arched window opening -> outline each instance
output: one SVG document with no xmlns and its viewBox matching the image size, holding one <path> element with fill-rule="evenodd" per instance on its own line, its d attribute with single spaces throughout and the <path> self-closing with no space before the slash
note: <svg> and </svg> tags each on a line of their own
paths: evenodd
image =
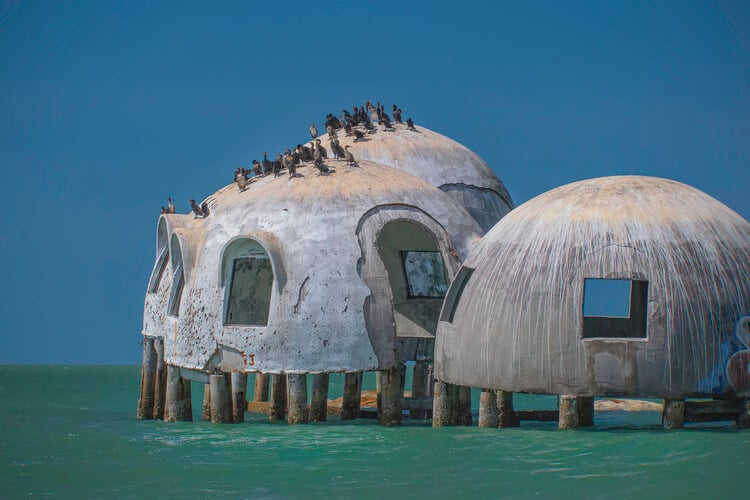
<svg viewBox="0 0 750 500">
<path fill-rule="evenodd" d="M 230 279 L 224 279 L 224 283 L 228 283 L 226 295 L 226 304 L 224 321 L 225 325 L 267 326 L 268 322 L 274 277 L 273 268 L 269 256 L 259 243 L 250 239 L 242 239 L 235 242 L 225 251 L 223 276 Z"/>
<path fill-rule="evenodd" d="M 448 288 L 449 276 L 435 236 L 422 225 L 411 221 L 401 219 L 388 222 L 380 231 L 377 238 L 378 251 L 388 275 L 396 323 L 397 337 L 433 338 L 435 332 L 442 302 Z"/>
<path fill-rule="evenodd" d="M 166 224 L 164 218 L 160 218 L 157 231 L 157 259 L 152 270 L 147 289 L 147 293 L 156 293 L 158 289 L 161 279 L 166 268 L 169 256 L 169 251 L 167 243 Z"/>
<path fill-rule="evenodd" d="M 174 269 L 173 276 L 173 280 L 168 305 L 168 314 L 175 317 L 179 316 L 180 303 L 185 281 L 182 257 L 179 241 L 176 235 L 173 235 L 171 244 L 172 256 L 172 264 Z"/>
</svg>

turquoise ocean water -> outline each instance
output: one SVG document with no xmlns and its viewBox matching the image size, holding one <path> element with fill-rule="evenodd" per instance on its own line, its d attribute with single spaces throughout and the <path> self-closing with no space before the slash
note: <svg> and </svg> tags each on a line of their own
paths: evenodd
<svg viewBox="0 0 750 500">
<path fill-rule="evenodd" d="M 530 497 L 629 498 L 748 498 L 744 474 L 750 464 L 750 431 L 737 431 L 730 425 L 699 426 L 676 432 L 661 432 L 659 413 L 597 413 L 594 429 L 560 432 L 554 423 L 530 423 L 516 429 L 447 428 L 434 430 L 425 422 L 408 422 L 400 428 L 381 428 L 372 419 L 343 423 L 333 416 L 327 423 L 295 426 L 267 422 L 263 416 L 248 415 L 245 424 L 221 425 L 200 421 L 202 385 L 193 383 L 194 423 L 169 423 L 135 420 L 140 375 L 138 366 L 0 366 L 0 497 L 51 496 L 67 498 L 137 497 L 194 498 L 217 497 L 242 498 L 526 498 Z M 521 408 L 553 408 L 555 399 L 522 395 L 515 400 Z M 341 396 L 342 377 L 331 377 L 330 397 Z M 367 377 L 364 385 L 374 387 L 374 377 Z M 478 405 L 477 393 L 471 403 Z"/>
</svg>

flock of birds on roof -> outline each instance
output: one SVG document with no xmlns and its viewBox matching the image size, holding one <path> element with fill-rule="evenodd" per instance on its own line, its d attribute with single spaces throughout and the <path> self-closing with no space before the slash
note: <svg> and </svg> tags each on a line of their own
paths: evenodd
<svg viewBox="0 0 750 500">
<path fill-rule="evenodd" d="M 338 132 L 343 129 L 346 137 L 354 137 L 354 142 L 364 139 L 367 134 L 376 134 L 377 128 L 373 122 L 377 122 L 385 131 L 392 132 L 396 130 L 392 123 L 402 124 L 401 110 L 396 104 L 392 106 L 393 119 L 386 113 L 383 105 L 379 102 L 375 105 L 368 100 L 365 106 L 353 106 L 351 113 L 344 109 L 339 117 L 329 113 L 326 117 L 324 125 L 328 135 L 329 145 L 334 159 L 344 159 L 348 165 L 356 165 L 357 163 L 348 145 L 342 148 L 339 142 Z M 291 150 L 287 148 L 283 155 L 280 151 L 274 160 L 269 160 L 265 151 L 262 161 L 252 160 L 253 169 L 237 168 L 234 173 L 234 181 L 242 193 L 255 179 L 271 175 L 275 178 L 285 169 L 290 178 L 297 177 L 296 168 L 310 162 L 323 176 L 335 171 L 325 164 L 328 153 L 318 137 L 318 130 L 314 122 L 309 127 L 311 141 L 305 145 L 299 144 Z M 198 206 L 192 198 L 189 203 L 196 218 L 207 218 L 210 213 L 207 201 Z M 168 198 L 168 205 L 160 208 L 162 214 L 175 214 L 176 210 L 171 198 Z M 409 118 L 405 121 L 407 130 L 416 131 L 413 120 Z"/>
</svg>

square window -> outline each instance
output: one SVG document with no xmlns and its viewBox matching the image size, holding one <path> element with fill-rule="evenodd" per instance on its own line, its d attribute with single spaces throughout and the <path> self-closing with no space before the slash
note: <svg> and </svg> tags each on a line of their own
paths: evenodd
<svg viewBox="0 0 750 500">
<path fill-rule="evenodd" d="M 597 279 L 585 278 L 584 283 L 583 308 L 583 338 L 638 338 L 645 339 L 647 335 L 648 281 L 640 280 L 625 280 Z"/>
</svg>

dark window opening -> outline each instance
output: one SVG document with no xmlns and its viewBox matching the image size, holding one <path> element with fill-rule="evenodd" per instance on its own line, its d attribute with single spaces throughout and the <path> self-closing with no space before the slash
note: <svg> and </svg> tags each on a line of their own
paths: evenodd
<svg viewBox="0 0 750 500">
<path fill-rule="evenodd" d="M 179 263 L 174 275 L 172 287 L 170 295 L 169 306 L 169 315 L 176 317 L 179 316 L 179 312 L 182 292 L 184 287 L 184 274 L 181 263 Z"/>
<path fill-rule="evenodd" d="M 444 304 L 441 316 L 441 321 L 453 322 L 456 310 L 465 287 L 474 271 L 474 269 L 465 267 L 461 267 L 449 289 Z"/>
<path fill-rule="evenodd" d="M 647 329 L 648 281 L 640 280 L 622 280 L 592 279 L 586 278 L 584 282 L 583 311 L 583 338 L 647 338 Z"/>
<path fill-rule="evenodd" d="M 440 252 L 434 251 L 399 251 L 406 280 L 408 298 L 444 298 L 448 287 L 444 264 Z"/>
<path fill-rule="evenodd" d="M 168 256 L 168 249 L 165 245 L 162 249 L 153 269 L 149 282 L 147 291 L 149 293 L 153 293 L 157 292 L 161 279 L 167 264 Z"/>
<path fill-rule="evenodd" d="M 273 272 L 270 260 L 266 258 L 236 258 L 233 263 L 233 267 L 229 293 L 228 304 L 225 319 L 225 325 L 244 325 L 263 326 L 267 325 L 269 313 L 273 280 Z"/>
</svg>

